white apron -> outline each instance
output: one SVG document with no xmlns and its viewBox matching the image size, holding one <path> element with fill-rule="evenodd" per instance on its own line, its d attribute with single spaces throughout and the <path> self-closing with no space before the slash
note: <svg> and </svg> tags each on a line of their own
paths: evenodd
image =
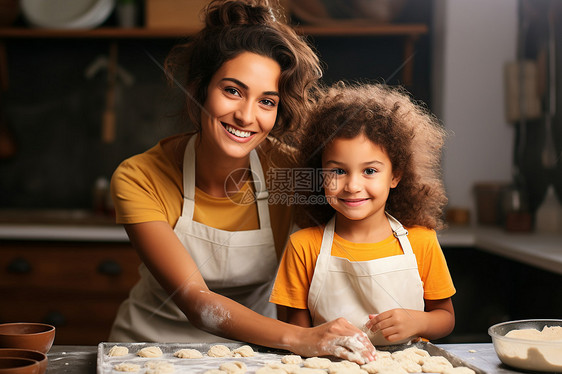
<svg viewBox="0 0 562 374">
<path fill-rule="evenodd" d="M 404 254 L 374 260 L 353 262 L 343 258 L 331 256 L 335 225 L 335 215 L 328 223 L 325 228 L 320 252 L 316 264 L 308 296 L 308 305 L 314 326 L 333 320 L 339 317 L 344 317 L 354 325 L 361 329 L 368 320 L 368 314 L 377 314 L 391 309 L 400 308 L 424 311 L 423 286 L 419 273 L 416 259 L 407 236 L 408 232 L 396 219 L 387 214 L 394 235 L 399 241 Z M 379 333 L 367 333 L 374 345 L 398 344 L 411 340 L 411 338 L 398 342 L 390 343 Z"/>
<path fill-rule="evenodd" d="M 260 229 L 230 232 L 210 227 L 193 220 L 195 188 L 195 140 L 197 136 L 192 136 L 187 145 L 184 157 L 183 171 L 184 205 L 174 231 L 186 249 L 190 253 L 210 290 L 230 298 L 263 315 L 276 318 L 276 310 L 274 304 L 269 303 L 268 299 L 278 264 L 270 222 L 268 204 L 268 198 L 263 171 L 255 149 L 250 153 L 250 165 L 254 178 Z M 110 341 L 190 342 L 223 342 L 228 340 L 205 332 L 193 326 L 175 304 L 170 296 L 158 283 L 143 263 L 139 269 L 141 278 L 119 310 L 110 335 Z"/>
</svg>

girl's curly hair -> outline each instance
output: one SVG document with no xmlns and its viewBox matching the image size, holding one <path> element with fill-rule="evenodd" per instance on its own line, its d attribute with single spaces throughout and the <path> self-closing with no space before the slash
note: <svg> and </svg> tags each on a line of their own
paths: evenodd
<svg viewBox="0 0 562 374">
<path fill-rule="evenodd" d="M 422 105 L 414 102 L 403 89 L 390 87 L 382 84 L 347 85 L 340 82 L 326 89 L 325 93 L 319 97 L 315 107 L 309 114 L 309 122 L 299 146 L 298 152 L 299 166 L 321 170 L 322 153 L 328 143 L 336 138 L 353 138 L 362 134 L 385 150 L 391 162 L 393 174 L 401 177 L 398 186 L 391 190 L 386 205 L 386 210 L 406 226 L 422 226 L 432 229 L 439 229 L 443 227 L 443 212 L 447 199 L 441 177 L 440 158 L 446 135 L 445 131 L 434 116 Z M 301 220 L 300 225 L 305 226 L 325 224 L 336 211 L 327 203 L 302 205 L 303 213 L 297 215 Z M 318 193 L 325 194 L 320 179 L 311 194 Z"/>
<path fill-rule="evenodd" d="M 203 12 L 205 26 L 186 43 L 174 47 L 166 59 L 165 66 L 171 84 L 178 80 L 186 90 L 185 111 L 193 125 L 200 131 L 200 121 L 201 109 L 206 99 L 208 85 L 216 71 L 226 62 L 246 51 L 271 58 L 281 66 L 281 76 L 279 82 L 280 100 L 277 117 L 271 136 L 289 143 L 294 144 L 303 125 L 305 115 L 310 109 L 312 93 L 322 75 L 322 71 L 318 57 L 304 39 L 297 35 L 295 31 L 283 21 L 283 17 L 279 15 L 279 7 L 271 7 L 268 0 L 214 0 L 209 3 Z"/>
</svg>

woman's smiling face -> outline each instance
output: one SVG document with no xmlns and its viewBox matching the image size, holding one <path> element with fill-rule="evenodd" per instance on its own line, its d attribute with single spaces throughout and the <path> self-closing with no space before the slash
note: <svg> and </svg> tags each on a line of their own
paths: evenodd
<svg viewBox="0 0 562 374">
<path fill-rule="evenodd" d="M 278 91 L 278 85 L 281 73 L 281 69 L 278 63 L 272 59 L 253 53 L 245 52 L 224 63 L 214 75 L 208 87 L 207 97 L 202 109 L 201 118 L 201 133 L 203 142 L 212 149 L 214 154 L 220 154 L 234 158 L 244 158 L 265 139 L 275 124 L 280 97 Z"/>
</svg>

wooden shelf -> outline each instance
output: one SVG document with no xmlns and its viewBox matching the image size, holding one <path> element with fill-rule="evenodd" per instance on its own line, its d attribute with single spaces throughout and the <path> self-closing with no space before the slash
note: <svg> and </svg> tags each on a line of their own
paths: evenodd
<svg viewBox="0 0 562 374">
<path fill-rule="evenodd" d="M 45 29 L 23 28 L 0 28 L 0 38 L 5 39 L 28 38 L 107 38 L 120 39 L 143 38 L 177 38 L 186 37 L 193 34 L 199 30 L 195 28 L 177 29 L 178 28 L 164 29 L 134 28 L 99 28 L 88 30 L 67 30 Z M 402 36 L 416 37 L 428 33 L 428 26 L 424 24 L 353 24 L 346 22 L 340 22 L 323 26 L 293 26 L 298 33 L 305 35 L 320 36 Z"/>
</svg>

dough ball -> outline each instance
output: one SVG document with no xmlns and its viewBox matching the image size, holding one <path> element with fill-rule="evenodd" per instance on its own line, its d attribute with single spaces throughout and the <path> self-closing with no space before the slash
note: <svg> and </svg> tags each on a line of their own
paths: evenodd
<svg viewBox="0 0 562 374">
<path fill-rule="evenodd" d="M 407 372 L 410 373 L 419 373 L 423 370 L 422 369 L 421 365 L 413 361 L 409 360 L 398 360 L 397 362 L 400 366 L 402 368 Z"/>
<path fill-rule="evenodd" d="M 371 374 L 376 374 L 383 370 L 393 369 L 398 367 L 397 363 L 391 358 L 387 357 L 388 358 L 378 358 L 375 360 L 361 366 L 361 368 Z"/>
<path fill-rule="evenodd" d="M 285 355 L 281 358 L 281 362 L 285 364 L 295 364 L 300 365 L 302 362 L 303 361 L 301 356 L 297 355 Z"/>
<path fill-rule="evenodd" d="M 195 359 L 202 358 L 203 356 L 201 352 L 195 349 L 180 349 L 174 353 L 174 356 L 179 358 L 186 359 Z"/>
<path fill-rule="evenodd" d="M 376 350 L 376 357 L 377 359 L 386 358 L 391 358 L 392 356 L 391 352 L 387 351 Z"/>
<path fill-rule="evenodd" d="M 251 357 L 255 356 L 255 353 L 251 346 L 247 345 L 244 345 L 235 349 L 233 352 L 233 357 Z"/>
<path fill-rule="evenodd" d="M 326 374 L 326 371 L 322 369 L 318 368 L 312 368 L 304 367 L 300 367 L 293 373 L 296 374 Z"/>
<path fill-rule="evenodd" d="M 303 364 L 305 368 L 320 369 L 327 369 L 330 365 L 332 363 L 330 359 L 317 357 L 312 357 L 306 359 Z"/>
<path fill-rule="evenodd" d="M 224 363 L 220 365 L 219 369 L 229 374 L 242 374 L 246 373 L 247 368 L 245 364 L 243 362 L 237 361 L 232 361 L 230 362 Z"/>
<path fill-rule="evenodd" d="M 209 357 L 229 357 L 233 356 L 231 351 L 227 346 L 218 344 L 220 345 L 215 345 L 211 347 L 210 348 L 207 353 Z"/>
<path fill-rule="evenodd" d="M 444 357 L 440 356 L 425 357 L 422 367 L 422 372 L 427 373 L 443 373 L 447 368 L 452 368 L 452 364 Z"/>
<path fill-rule="evenodd" d="M 265 366 L 258 369 L 255 374 L 286 374 L 287 372 L 282 369 L 278 368 L 268 367 L 270 366 Z"/>
<path fill-rule="evenodd" d="M 140 365 L 129 363 L 121 363 L 114 366 L 114 370 L 122 372 L 136 372 L 140 370 Z"/>
<path fill-rule="evenodd" d="M 475 374 L 475 371 L 467 367 L 456 367 L 452 368 L 447 368 L 444 372 L 443 370 L 443 374 Z"/>
<path fill-rule="evenodd" d="M 147 369 L 146 374 L 165 374 L 174 373 L 175 370 L 174 365 L 168 362 L 162 361 L 154 361 L 144 364 Z"/>
<path fill-rule="evenodd" d="M 367 374 L 367 371 L 361 369 L 359 365 L 354 362 L 345 360 L 338 362 L 333 362 L 328 368 L 328 373 L 331 374 Z"/>
<path fill-rule="evenodd" d="M 425 358 L 430 357 L 429 353 L 425 350 L 414 347 L 410 347 L 401 351 L 397 351 L 391 354 L 392 358 L 395 360 L 409 360 L 414 362 L 417 364 L 422 365 Z"/>
<path fill-rule="evenodd" d="M 162 352 L 160 348 L 156 346 L 149 346 L 151 347 L 146 347 L 141 349 L 137 354 L 138 356 L 146 358 L 154 358 L 161 357 L 163 353 Z"/>
<path fill-rule="evenodd" d="M 283 373 L 286 373 L 291 374 L 296 372 L 300 367 L 299 365 L 295 364 L 285 364 L 281 362 L 272 361 L 274 362 L 270 362 L 266 363 L 266 366 L 273 369 L 278 369 L 283 370 Z"/>
<path fill-rule="evenodd" d="M 332 362 L 327 368 L 329 373 L 335 372 L 335 371 L 343 369 L 355 369 L 355 368 L 359 369 L 360 367 L 359 365 L 353 362 L 345 360 L 338 362 Z"/>
<path fill-rule="evenodd" d="M 127 355 L 129 353 L 129 349 L 127 347 L 121 346 L 114 346 L 109 350 L 108 355 L 108 356 L 115 357 Z"/>
</svg>

